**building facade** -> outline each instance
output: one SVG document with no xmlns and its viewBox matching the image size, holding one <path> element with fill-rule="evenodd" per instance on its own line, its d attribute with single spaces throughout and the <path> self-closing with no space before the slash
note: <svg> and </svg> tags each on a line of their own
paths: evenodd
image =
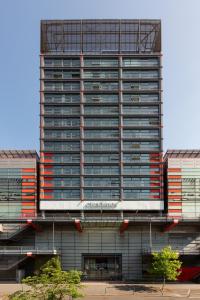
<svg viewBox="0 0 200 300">
<path fill-rule="evenodd" d="M 165 162 L 166 196 L 167 211 L 169 216 L 191 218 L 200 216 L 200 150 L 168 150 L 164 157 Z"/>
<path fill-rule="evenodd" d="M 35 217 L 37 211 L 38 183 L 37 185 L 38 179 L 37 175 L 38 173 L 38 169 L 39 157 L 35 151 L 23 150 L 1 150 L 0 153 L 0 217 Z"/>
<path fill-rule="evenodd" d="M 164 201 L 163 188 L 162 131 L 161 20 L 63 20 L 63 21 L 41 21 L 41 45 L 40 68 L 41 75 L 40 94 L 40 168 L 38 184 L 40 188 L 39 203 L 36 207 L 37 154 L 30 151 L 0 151 L 0 193 L 1 197 L 0 210 L 0 280 L 19 280 L 24 276 L 31 274 L 51 256 L 59 255 L 64 270 L 77 269 L 83 271 L 83 280 L 143 280 L 148 278 L 148 272 L 152 251 L 159 251 L 165 246 L 169 245 L 180 253 L 183 264 L 183 280 L 189 280 L 200 274 L 199 259 L 200 247 L 198 203 L 199 191 L 199 151 L 168 151 L 165 157 L 165 186 L 169 186 Z"/>
<path fill-rule="evenodd" d="M 62 21 L 41 21 L 41 156 L 41 172 L 40 209 L 46 211 L 104 211 L 108 210 L 117 211 L 160 211 L 164 210 L 162 171 L 162 107 L 161 64 L 161 24 L 159 20 L 66 20 Z"/>
</svg>

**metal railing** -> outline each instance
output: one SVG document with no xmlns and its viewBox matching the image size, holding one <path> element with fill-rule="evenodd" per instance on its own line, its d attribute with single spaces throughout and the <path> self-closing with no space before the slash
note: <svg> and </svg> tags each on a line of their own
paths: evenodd
<svg viewBox="0 0 200 300">
<path fill-rule="evenodd" d="M 124 213 L 124 216 L 116 215 L 112 216 L 112 214 L 106 215 L 102 213 L 88 215 L 86 210 L 83 217 L 80 213 L 71 215 L 70 214 L 59 214 L 45 215 L 39 214 L 36 216 L 31 218 L 23 216 L 18 217 L 8 216 L 0 216 L 0 223 L 6 223 L 6 221 L 9 223 L 21 223 L 26 222 L 28 218 L 36 222 L 53 222 L 53 221 L 57 222 L 61 221 L 62 222 L 72 222 L 76 219 L 83 221 L 105 221 L 109 222 L 118 221 L 123 221 L 125 218 L 133 222 L 162 222 L 164 223 L 174 221 L 172 220 L 177 219 L 181 222 L 200 222 L 200 216 L 187 216 L 183 215 L 177 217 L 169 216 L 166 214 L 162 214 L 161 216 L 157 214 L 141 214 L 137 213 L 129 214 Z"/>
<path fill-rule="evenodd" d="M 40 247 L 22 246 L 23 247 L 15 246 L 0 246 L 0 255 L 15 255 L 13 254 L 22 255 L 26 255 L 31 254 L 29 255 L 49 254 L 53 254 L 55 255 L 59 253 L 59 249 L 52 248 L 48 247 L 43 247 L 45 248 Z"/>
</svg>

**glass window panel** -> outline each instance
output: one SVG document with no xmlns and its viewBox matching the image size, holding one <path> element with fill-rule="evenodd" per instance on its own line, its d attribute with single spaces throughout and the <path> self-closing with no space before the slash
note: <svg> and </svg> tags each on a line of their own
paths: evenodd
<svg viewBox="0 0 200 300">
<path fill-rule="evenodd" d="M 84 66 L 86 67 L 90 67 L 103 66 L 107 67 L 118 66 L 118 59 L 114 59 L 94 58 L 85 58 L 84 61 Z"/>
<path fill-rule="evenodd" d="M 44 142 L 44 151 L 80 151 L 80 143 L 78 142 Z"/>
<path fill-rule="evenodd" d="M 94 118 L 96 119 L 90 118 L 85 118 L 85 122 L 84 120 L 85 126 L 97 127 L 101 127 L 105 126 L 106 127 L 110 127 L 114 126 L 117 127 L 119 123 L 119 122 L 118 118 Z"/>
<path fill-rule="evenodd" d="M 118 142 L 85 142 L 84 145 L 85 145 L 84 147 L 85 151 L 113 151 L 111 150 L 115 151 L 119 149 L 119 145 Z"/>
<path fill-rule="evenodd" d="M 119 109 L 118 107 L 110 106 L 112 107 L 107 106 L 109 107 L 98 106 L 100 107 L 96 106 L 85 106 L 84 111 L 85 114 L 89 115 L 98 114 L 96 115 L 102 114 L 104 115 L 109 114 L 107 115 L 112 114 L 116 114 L 117 116 Z"/>
<path fill-rule="evenodd" d="M 117 93 L 115 96 L 115 94 L 109 95 L 101 94 L 97 95 L 99 94 L 92 95 L 94 94 L 91 95 L 89 94 L 85 94 L 84 97 L 84 102 L 89 103 L 118 103 L 118 97 Z"/>
<path fill-rule="evenodd" d="M 130 118 L 124 117 L 124 126 L 158 126 L 159 124 L 159 119 L 157 118 L 147 118 L 149 119 L 141 118 Z"/>
<path fill-rule="evenodd" d="M 138 67 L 142 66 L 147 67 L 157 66 L 159 65 L 159 61 L 158 58 L 123 58 L 123 66 L 127 67 L 131 66 L 130 67 L 134 66 L 132 67 Z"/>
<path fill-rule="evenodd" d="M 85 154 L 84 157 L 86 163 L 102 163 L 113 162 L 111 163 L 118 162 L 119 160 L 119 154 L 104 154 L 102 153 L 101 155 L 97 154 L 93 154 L 89 153 L 91 154 Z"/>
<path fill-rule="evenodd" d="M 97 91 L 99 90 L 103 90 L 107 91 L 107 90 L 111 91 L 119 89 L 118 88 L 118 82 L 84 82 L 84 89 L 87 91 L 93 90 Z"/>
<path fill-rule="evenodd" d="M 44 118 L 44 125 L 47 127 L 67 127 L 76 126 L 80 126 L 80 121 L 79 117 L 78 119 L 65 118 L 67 119 L 63 118 L 62 119 L 48 118 Z"/>
<path fill-rule="evenodd" d="M 85 130 L 84 135 L 85 138 L 114 138 L 119 136 L 119 131 L 117 130 Z"/>
</svg>

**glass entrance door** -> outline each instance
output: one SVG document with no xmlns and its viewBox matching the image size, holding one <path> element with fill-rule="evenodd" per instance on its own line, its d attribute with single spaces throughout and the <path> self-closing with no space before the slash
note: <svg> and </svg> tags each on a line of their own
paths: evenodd
<svg viewBox="0 0 200 300">
<path fill-rule="evenodd" d="M 121 280 L 121 255 L 117 254 L 118 255 L 83 255 L 83 269 L 84 279 L 87 280 Z"/>
</svg>

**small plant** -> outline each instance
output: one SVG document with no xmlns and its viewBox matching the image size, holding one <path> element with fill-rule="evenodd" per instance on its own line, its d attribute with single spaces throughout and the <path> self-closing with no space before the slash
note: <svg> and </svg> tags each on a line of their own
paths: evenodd
<svg viewBox="0 0 200 300">
<path fill-rule="evenodd" d="M 175 281 L 180 274 L 181 272 L 180 270 L 182 262 L 179 259 L 179 254 L 175 251 L 172 250 L 170 246 L 168 246 L 164 248 L 159 252 L 155 252 L 151 255 L 153 256 L 152 260 L 152 264 L 150 269 L 150 273 L 155 275 L 155 276 L 163 278 L 163 284 L 161 290 L 163 296 L 163 294 L 166 280 Z"/>
<path fill-rule="evenodd" d="M 80 293 L 81 283 L 80 285 L 81 277 L 81 272 L 75 270 L 67 271 L 62 271 L 60 261 L 58 257 L 54 257 L 47 262 L 40 270 L 38 275 L 30 276 L 22 280 L 22 282 L 31 288 L 27 291 L 19 291 L 9 296 L 9 300 L 62 300 L 68 295 L 73 299 L 84 296 Z"/>
</svg>

